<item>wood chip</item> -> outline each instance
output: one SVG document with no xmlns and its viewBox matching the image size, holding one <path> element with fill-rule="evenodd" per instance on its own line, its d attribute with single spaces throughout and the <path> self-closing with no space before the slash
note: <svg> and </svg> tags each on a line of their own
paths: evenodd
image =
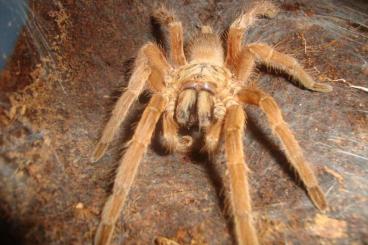
<svg viewBox="0 0 368 245">
<path fill-rule="evenodd" d="M 325 238 L 333 239 L 342 238 L 346 238 L 347 236 L 347 223 L 344 221 L 331 218 L 325 215 L 317 214 L 314 220 L 314 223 L 310 224 L 307 225 L 307 229 L 312 233 L 315 235 Z"/>
</svg>

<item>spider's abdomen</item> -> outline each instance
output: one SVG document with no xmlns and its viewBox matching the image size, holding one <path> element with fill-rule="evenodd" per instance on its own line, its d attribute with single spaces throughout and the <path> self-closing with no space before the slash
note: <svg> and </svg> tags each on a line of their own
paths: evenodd
<svg viewBox="0 0 368 245">
<path fill-rule="evenodd" d="M 224 65 L 224 52 L 221 41 L 217 34 L 213 33 L 201 33 L 194 39 L 193 39 L 189 46 L 189 63 L 197 63 L 201 62 L 205 63 L 214 64 L 220 66 Z"/>
</svg>

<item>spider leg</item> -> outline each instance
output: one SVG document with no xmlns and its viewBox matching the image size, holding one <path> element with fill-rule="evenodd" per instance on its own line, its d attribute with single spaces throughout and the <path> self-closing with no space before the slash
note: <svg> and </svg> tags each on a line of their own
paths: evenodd
<svg viewBox="0 0 368 245">
<path fill-rule="evenodd" d="M 102 157 L 122 122 L 125 118 L 131 106 L 142 91 L 145 85 L 147 80 L 149 80 L 151 89 L 155 91 L 162 89 L 164 87 L 163 78 L 164 74 L 169 68 L 169 67 L 162 53 L 158 47 L 152 43 L 148 43 L 141 48 L 137 56 L 134 69 L 128 84 L 128 88 L 118 100 L 112 112 L 112 116 L 110 118 L 103 131 L 102 135 L 92 155 L 91 160 L 93 163 Z"/>
<path fill-rule="evenodd" d="M 154 11 L 153 15 L 167 30 L 169 34 L 170 48 L 171 52 L 170 53 L 170 57 L 173 63 L 177 66 L 181 66 L 187 64 L 186 58 L 184 52 L 184 45 L 183 30 L 182 23 L 176 19 L 175 13 L 168 11 L 163 5 L 161 7 Z"/>
<path fill-rule="evenodd" d="M 255 66 L 255 58 L 253 54 L 251 52 L 248 47 L 244 47 L 242 51 L 240 53 L 238 57 L 238 63 L 234 65 L 235 69 L 234 68 L 234 73 L 236 77 L 240 82 L 241 80 L 243 84 L 247 82 L 253 71 Z"/>
<path fill-rule="evenodd" d="M 332 87 L 330 85 L 316 82 L 313 79 L 293 57 L 286 55 L 275 50 L 271 47 L 265 44 L 254 43 L 247 46 L 250 51 L 256 57 L 257 61 L 286 72 L 296 79 L 306 88 L 315 91 L 324 92 L 328 92 L 332 91 Z"/>
<path fill-rule="evenodd" d="M 227 160 L 228 173 L 230 184 L 230 199 L 234 220 L 238 245 L 255 245 L 259 244 L 255 228 L 252 222 L 252 214 L 251 199 L 249 191 L 248 176 L 249 171 L 245 163 L 245 158 L 243 150 L 243 140 L 245 120 L 245 113 L 241 105 L 231 105 L 226 112 L 224 129 L 225 137 L 225 148 Z"/>
<path fill-rule="evenodd" d="M 159 94 L 155 94 L 151 99 L 140 120 L 126 152 L 121 160 L 114 183 L 113 192 L 108 199 L 103 209 L 100 223 L 95 236 L 94 245 L 104 245 L 109 244 L 113 234 L 115 224 L 120 215 L 120 214 L 137 172 L 139 164 L 149 144 L 156 125 L 167 103 L 166 99 Z"/>
<path fill-rule="evenodd" d="M 227 47 L 226 66 L 231 69 L 236 63 L 238 55 L 240 54 L 243 40 L 243 36 L 246 30 L 256 21 L 257 17 L 261 16 L 272 17 L 277 14 L 278 10 L 276 6 L 269 2 L 263 2 L 255 5 L 246 12 L 239 16 L 231 25 L 229 29 L 227 40 Z"/>
<path fill-rule="evenodd" d="M 272 97 L 261 90 L 257 89 L 243 89 L 238 93 L 238 97 L 243 103 L 250 104 L 259 106 L 266 115 L 269 123 L 274 132 L 278 137 L 284 148 L 287 156 L 290 162 L 296 170 L 305 186 L 310 197 L 316 207 L 321 210 L 325 210 L 328 206 L 323 193 L 320 187 L 316 177 L 309 163 L 305 160 L 301 149 L 294 135 L 284 120 L 280 109 Z"/>
</svg>

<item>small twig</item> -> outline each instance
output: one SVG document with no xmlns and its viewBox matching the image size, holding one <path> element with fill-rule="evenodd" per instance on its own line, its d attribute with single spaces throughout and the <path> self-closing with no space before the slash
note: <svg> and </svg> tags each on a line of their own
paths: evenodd
<svg viewBox="0 0 368 245">
<path fill-rule="evenodd" d="M 342 82 L 349 85 L 351 84 L 349 83 L 344 79 L 340 78 L 341 79 L 335 79 L 333 80 L 329 78 L 327 78 L 328 81 L 333 82 Z"/>
<path fill-rule="evenodd" d="M 304 47 L 304 53 L 307 54 L 307 42 L 305 38 L 303 32 L 301 35 L 303 41 Z"/>
<path fill-rule="evenodd" d="M 332 82 L 341 82 L 348 85 L 351 88 L 353 88 L 361 90 L 368 93 L 368 88 L 366 87 L 354 85 L 344 79 L 340 78 L 341 79 L 335 79 L 333 80 L 329 78 L 327 78 L 327 81 Z"/>
<path fill-rule="evenodd" d="M 351 88 L 355 88 L 363 91 L 368 92 L 368 88 L 366 87 L 361 86 L 349 85 Z"/>
<path fill-rule="evenodd" d="M 321 73 L 315 65 L 313 68 L 319 75 Z"/>
</svg>

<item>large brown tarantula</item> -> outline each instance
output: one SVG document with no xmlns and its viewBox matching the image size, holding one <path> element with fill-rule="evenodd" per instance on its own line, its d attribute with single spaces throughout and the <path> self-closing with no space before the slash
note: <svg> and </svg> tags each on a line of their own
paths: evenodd
<svg viewBox="0 0 368 245">
<path fill-rule="evenodd" d="M 246 165 L 243 150 L 243 138 L 246 116 L 242 106 L 249 104 L 258 106 L 266 115 L 270 126 L 281 142 L 289 160 L 303 182 L 312 201 L 319 210 L 327 209 L 327 202 L 309 163 L 304 159 L 302 151 L 292 132 L 283 119 L 281 111 L 272 97 L 254 85 L 250 86 L 248 80 L 256 64 L 261 63 L 288 73 L 310 91 L 328 92 L 333 89 L 328 85 L 315 82 L 294 58 L 278 52 L 266 44 L 254 43 L 242 47 L 243 35 L 245 31 L 260 16 L 272 17 L 278 12 L 272 3 L 263 2 L 254 6 L 235 20 L 228 31 L 226 58 L 219 36 L 208 26 L 202 26 L 200 32 L 190 44 L 188 50 L 188 60 L 185 56 L 183 46 L 183 31 L 181 22 L 176 19 L 175 15 L 162 7 L 155 11 L 154 15 L 169 33 L 170 51 L 170 64 L 158 46 L 153 43 L 147 43 L 139 50 L 132 75 L 127 89 L 117 102 L 92 157 L 93 162 L 101 158 L 127 113 L 132 104 L 146 87 L 151 91 L 152 96 L 141 118 L 119 166 L 115 180 L 113 190 L 104 207 L 100 223 L 95 238 L 95 244 L 110 244 L 115 224 L 119 217 L 137 172 L 141 160 L 150 142 L 157 123 L 162 115 L 163 131 L 162 140 L 169 150 L 185 151 L 191 147 L 192 139 L 189 135 L 182 136 L 178 134 L 180 128 L 196 123 L 203 133 L 206 151 L 214 153 L 223 131 L 230 188 L 229 198 L 232 209 L 237 241 L 241 245 L 245 244 L 252 245 L 258 244 L 257 234 L 252 222 L 251 198 L 249 193 L 248 178 L 249 171 Z"/>
</svg>

